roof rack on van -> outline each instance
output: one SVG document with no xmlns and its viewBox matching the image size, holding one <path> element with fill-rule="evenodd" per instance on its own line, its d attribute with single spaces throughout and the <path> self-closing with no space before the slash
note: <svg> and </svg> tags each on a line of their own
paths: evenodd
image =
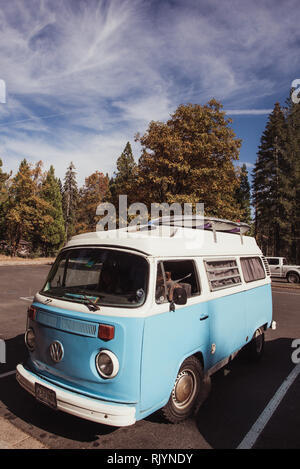
<svg viewBox="0 0 300 469">
<path fill-rule="evenodd" d="M 203 217 L 198 215 L 194 215 L 184 216 L 177 215 L 173 216 L 165 216 L 149 221 L 149 226 L 164 226 L 181 227 L 186 228 L 208 230 L 213 231 L 214 237 L 214 241 L 217 242 L 217 237 L 216 233 L 219 232 L 235 234 L 239 234 L 241 237 L 241 241 L 243 244 L 243 240 L 242 236 L 250 229 L 249 225 L 243 222 L 236 222 L 228 220 L 211 217 Z"/>
</svg>

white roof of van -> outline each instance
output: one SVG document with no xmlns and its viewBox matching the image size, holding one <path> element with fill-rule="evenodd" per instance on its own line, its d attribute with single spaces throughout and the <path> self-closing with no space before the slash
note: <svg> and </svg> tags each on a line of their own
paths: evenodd
<svg viewBox="0 0 300 469">
<path fill-rule="evenodd" d="M 208 256 L 260 255 L 262 254 L 254 238 L 248 236 L 223 232 L 216 232 L 199 229 L 195 229 L 169 226 L 160 226 L 150 230 L 150 226 L 146 226 L 140 231 L 127 229 L 122 229 L 106 231 L 97 231 L 75 236 L 64 247 L 94 246 L 113 247 L 125 249 L 143 253 L 149 256 L 160 257 L 185 257 Z"/>
</svg>

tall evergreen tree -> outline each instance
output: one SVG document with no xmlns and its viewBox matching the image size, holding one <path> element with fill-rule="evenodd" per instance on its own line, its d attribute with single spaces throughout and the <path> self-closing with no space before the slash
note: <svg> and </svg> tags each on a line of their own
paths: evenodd
<svg viewBox="0 0 300 469">
<path fill-rule="evenodd" d="M 59 182 L 55 175 L 55 174 L 52 164 L 41 187 L 40 196 L 49 204 L 44 215 L 43 223 L 40 228 L 38 235 L 41 241 L 43 248 L 44 256 L 54 255 L 64 242 L 65 238 L 65 230 L 62 206 L 62 199 Z"/>
<path fill-rule="evenodd" d="M 79 190 L 79 200 L 77 208 L 77 216 L 76 233 L 78 234 L 86 232 L 95 231 L 97 223 L 100 217 L 96 215 L 96 211 L 99 204 L 107 198 L 109 187 L 109 178 L 99 171 L 95 171 L 92 175 L 88 176 L 85 180 L 85 185 Z"/>
<path fill-rule="evenodd" d="M 13 179 L 10 187 L 6 217 L 6 236 L 9 243 L 12 255 L 16 255 L 21 238 L 27 238 L 32 229 L 31 216 L 34 207 L 33 205 L 32 194 L 35 192 L 34 185 L 32 178 L 32 173 L 26 159 L 25 159 L 20 163 L 19 170 Z"/>
<path fill-rule="evenodd" d="M 61 195 L 62 197 L 63 195 L 63 186 L 60 178 L 57 179 L 57 180 L 59 188 Z"/>
<path fill-rule="evenodd" d="M 239 172 L 239 185 L 236 190 L 235 197 L 239 206 L 241 210 L 241 218 L 240 220 L 246 223 L 251 223 L 251 203 L 250 186 L 246 164 L 243 164 Z"/>
<path fill-rule="evenodd" d="M 300 264 L 300 103 L 294 103 L 290 97 L 287 102 L 286 114 L 287 126 L 287 134 L 286 157 L 289 162 L 289 167 L 290 195 L 291 204 L 290 219 L 289 221 L 291 230 L 291 247 L 289 256 L 291 261 Z"/>
<path fill-rule="evenodd" d="M 116 210 L 117 222 L 118 224 L 119 218 L 118 208 L 119 206 L 119 195 L 126 195 L 128 206 L 138 200 L 137 189 L 137 165 L 134 159 L 130 142 L 127 143 L 122 153 L 117 160 L 116 167 L 117 165 L 117 170 L 114 175 L 109 181 L 109 195 L 108 193 L 109 200 L 114 206 Z"/>
<path fill-rule="evenodd" d="M 0 240 L 4 237 L 5 233 L 5 214 L 7 206 L 8 192 L 8 188 L 7 184 L 9 179 L 11 175 L 11 173 L 9 174 L 2 171 L 2 168 L 3 164 L 1 158 L 0 159 Z"/>
<path fill-rule="evenodd" d="M 11 174 L 6 173 L 2 171 L 3 163 L 1 157 L 0 160 L 0 204 L 2 203 L 5 198 L 6 200 L 7 193 L 7 189 L 6 184 Z"/>
<path fill-rule="evenodd" d="M 65 234 L 67 240 L 75 233 L 76 217 L 76 213 L 78 202 L 79 195 L 76 177 L 75 167 L 72 161 L 66 172 L 64 180 L 64 184 L 62 190 L 62 198 L 63 214 L 65 222 Z"/>
<path fill-rule="evenodd" d="M 290 169 L 290 162 L 286 155 L 287 129 L 285 117 L 279 103 L 275 103 L 274 109 L 270 115 L 264 132 L 263 132 L 255 166 L 253 172 L 253 198 L 255 210 L 255 232 L 257 240 L 263 251 L 267 255 L 272 256 L 285 255 L 290 241 L 288 221 L 290 217 L 291 203 L 290 185 L 288 176 Z"/>
<path fill-rule="evenodd" d="M 130 203 L 134 202 L 136 194 L 135 195 L 134 186 L 136 180 L 137 166 L 134 159 L 130 142 L 127 142 L 126 146 L 117 161 L 117 172 L 114 173 L 115 177 L 114 180 L 115 188 L 115 192 L 117 196 L 122 194 L 127 195 L 129 204 Z"/>
<path fill-rule="evenodd" d="M 9 187 L 8 196 L 6 216 L 6 236 L 10 246 L 11 254 L 16 256 L 19 246 L 21 240 L 32 242 L 36 239 L 36 233 L 39 233 L 41 226 L 45 221 L 45 216 L 47 216 L 47 202 L 42 199 L 39 194 L 39 187 L 36 175 L 37 166 L 33 169 L 25 158 L 21 163 L 18 170 Z M 39 247 L 34 245 L 33 249 Z"/>
</svg>

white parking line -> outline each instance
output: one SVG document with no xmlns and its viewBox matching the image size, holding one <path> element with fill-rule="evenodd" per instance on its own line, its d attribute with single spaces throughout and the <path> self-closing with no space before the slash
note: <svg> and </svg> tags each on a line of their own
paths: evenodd
<svg viewBox="0 0 300 469">
<path fill-rule="evenodd" d="M 261 414 L 244 438 L 237 448 L 238 449 L 248 449 L 252 448 L 258 438 L 268 422 L 279 405 L 286 393 L 297 377 L 300 372 L 300 363 L 295 366 L 291 372 L 281 385 L 275 394 Z"/>
<path fill-rule="evenodd" d="M 15 370 L 1 374 L 0 375 L 0 379 L 3 378 L 7 377 L 8 376 L 12 375 L 16 373 L 16 370 Z"/>
<path fill-rule="evenodd" d="M 32 296 L 28 297 L 20 297 L 21 300 L 32 302 L 34 297 Z"/>
</svg>

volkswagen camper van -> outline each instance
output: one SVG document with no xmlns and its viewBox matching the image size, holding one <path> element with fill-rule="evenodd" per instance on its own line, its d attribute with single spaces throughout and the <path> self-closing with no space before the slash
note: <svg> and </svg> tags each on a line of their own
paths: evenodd
<svg viewBox="0 0 300 469">
<path fill-rule="evenodd" d="M 203 400 L 203 390 L 212 374 L 227 363 L 245 346 L 253 359 L 261 358 L 264 348 L 264 333 L 268 327 L 273 327 L 271 285 L 268 265 L 253 237 L 244 235 L 248 227 L 244 224 L 206 218 L 200 227 L 193 219 L 183 227 L 176 224 L 176 218 L 167 220 L 161 219 L 135 230 L 123 229 L 110 232 L 94 232 L 73 237 L 60 252 L 41 290 L 36 294 L 28 312 L 25 340 L 29 353 L 25 362 L 18 365 L 16 377 L 20 385 L 43 404 L 85 419 L 114 426 L 128 426 L 158 410 L 169 422 L 177 423 L 192 415 Z"/>
</svg>

